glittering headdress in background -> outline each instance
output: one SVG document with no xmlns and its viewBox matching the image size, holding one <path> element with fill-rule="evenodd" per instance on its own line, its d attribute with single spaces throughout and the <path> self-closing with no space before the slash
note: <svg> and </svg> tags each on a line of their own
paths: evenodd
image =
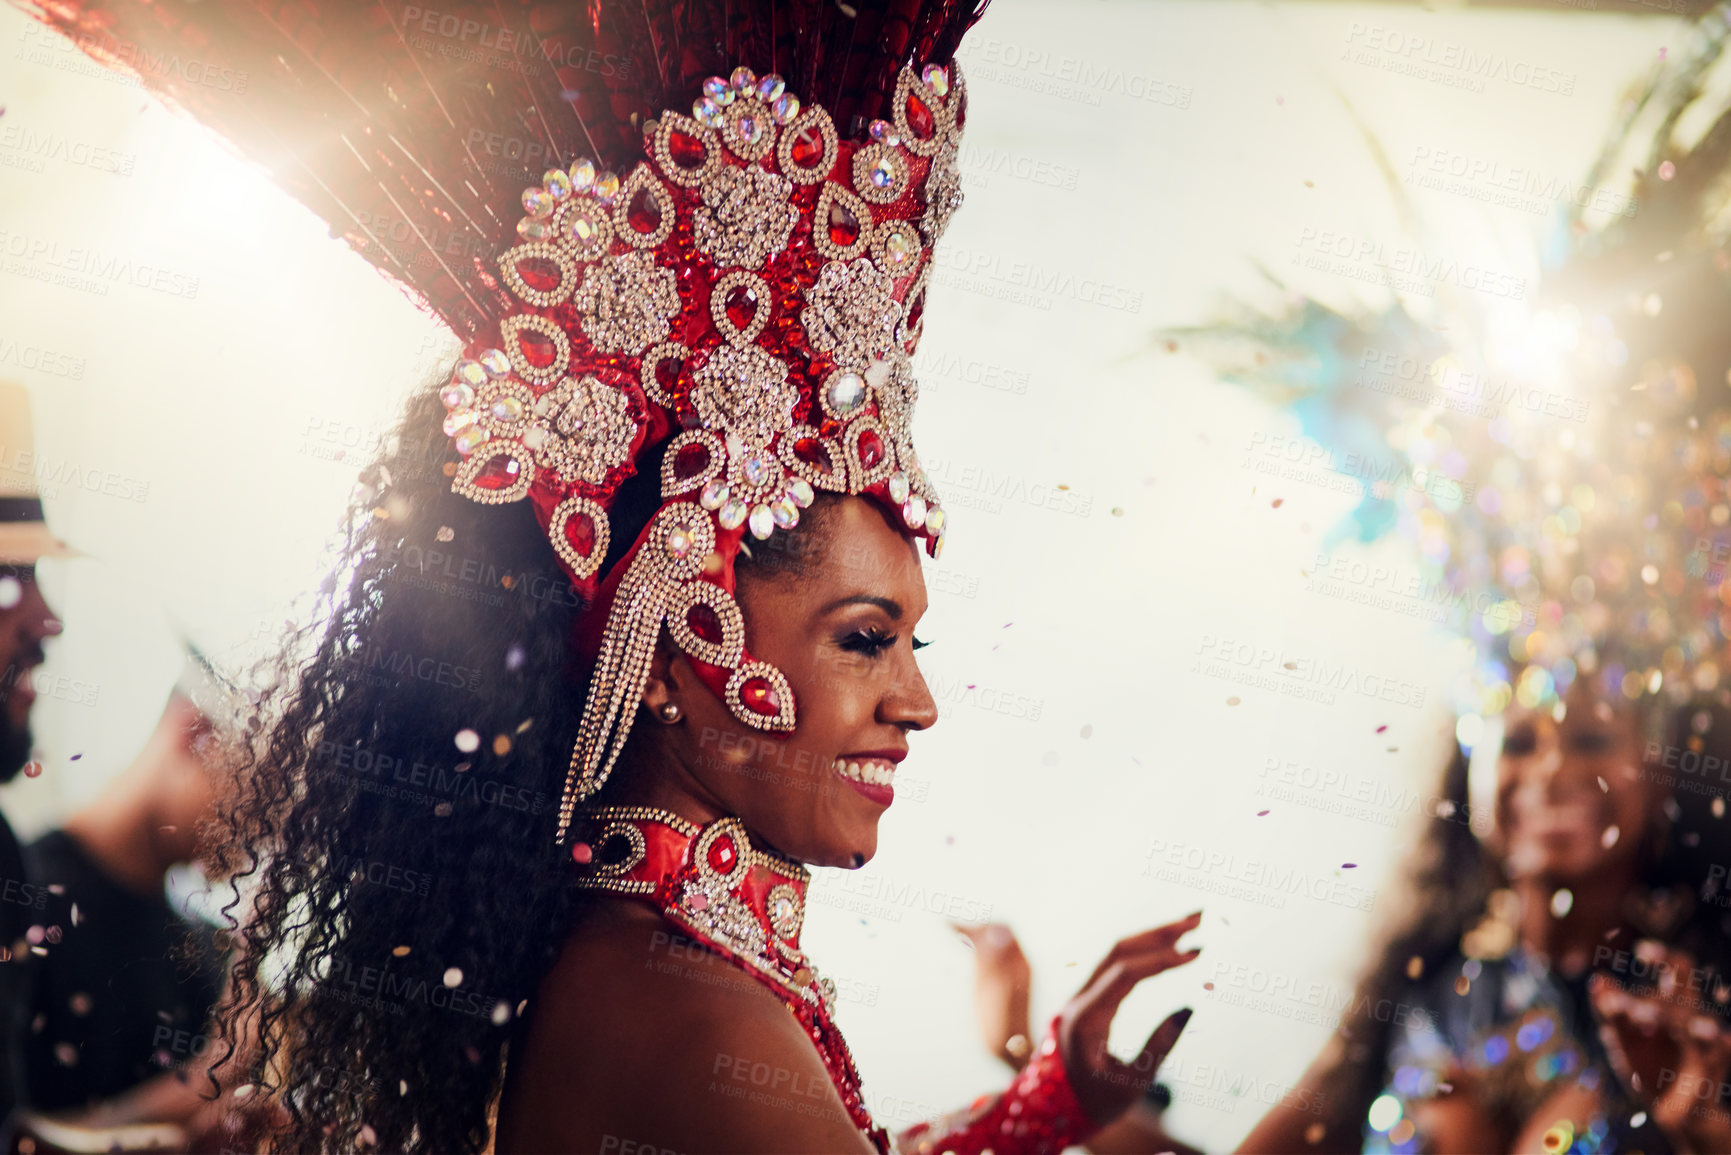
<svg viewBox="0 0 1731 1155">
<path fill-rule="evenodd" d="M 960 201 L 956 155 L 967 102 L 953 52 L 984 3 L 906 0 L 848 7 L 830 2 L 458 3 L 438 7 L 37 1 L 33 12 L 223 132 L 452 328 L 467 347 L 443 393 L 456 452 L 455 491 L 487 504 L 529 500 L 575 586 L 594 601 L 583 645 L 595 668 L 561 813 L 562 838 L 575 803 L 599 790 L 626 741 L 662 624 L 708 684 L 748 726 L 780 733 L 794 728 L 796 703 L 783 674 L 747 652 L 733 569 L 743 539 L 792 528 L 820 490 L 871 496 L 937 557 L 946 518 L 911 445 L 912 353 L 920 337 L 933 248 Z M 625 478 L 658 470 L 662 505 L 608 573 L 609 511 Z M 200 59 L 199 83 L 184 69 L 157 66 L 166 52 Z"/>
<path fill-rule="evenodd" d="M 1625 122 L 1582 187 L 1629 187 L 1613 215 L 1567 205 L 1538 259 L 1545 278 L 1516 324 L 1509 299 L 1440 288 L 1436 310 L 1421 317 L 1397 302 L 1381 311 L 1343 311 L 1292 294 L 1280 314 L 1245 312 L 1240 320 L 1182 335 L 1230 379 L 1295 412 L 1306 434 L 1333 453 L 1382 457 L 1348 523 L 1332 535 L 1370 541 L 1394 531 L 1413 545 L 1429 582 L 1428 594 L 1477 645 L 1475 674 L 1456 702 L 1459 713 L 1491 716 L 1515 701 L 1532 707 L 1551 703 L 1584 675 L 1631 700 L 1658 693 L 1679 701 L 1730 685 L 1731 583 L 1723 580 L 1731 549 L 1731 324 L 1731 118 L 1721 93 L 1709 97 L 1729 27 L 1722 8 L 1701 19 L 1690 51 L 1663 62 L 1625 108 Z"/>
</svg>

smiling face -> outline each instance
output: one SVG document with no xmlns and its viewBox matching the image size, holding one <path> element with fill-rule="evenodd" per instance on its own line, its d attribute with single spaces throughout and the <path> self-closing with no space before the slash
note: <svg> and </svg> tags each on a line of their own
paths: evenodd
<svg viewBox="0 0 1731 1155">
<path fill-rule="evenodd" d="M 917 546 L 869 499 L 823 495 L 784 541 L 753 542 L 757 559 L 737 562 L 738 594 L 752 655 L 781 669 L 795 693 L 797 727 L 790 735 L 774 735 L 745 726 L 697 678 L 687 659 L 663 644 L 644 697 L 650 711 L 637 724 L 649 730 L 648 769 L 652 767 L 715 810 L 740 817 L 752 834 L 786 856 L 812 865 L 858 867 L 875 854 L 878 822 L 893 799 L 896 765 L 908 753 L 908 734 L 935 723 L 938 710 L 914 659 L 914 627 L 928 608 Z M 683 717 L 674 725 L 657 724 L 654 711 L 665 701 L 677 702 Z"/>
<path fill-rule="evenodd" d="M 1505 717 L 1505 736 L 1498 762 L 1497 820 L 1504 869 L 1511 878 L 1535 878 L 1561 886 L 1632 875 L 1654 813 L 1661 801 L 1655 782 L 1641 771 L 1643 745 L 1638 713 L 1626 703 L 1610 704 L 1577 682 L 1567 698 L 1565 715 L 1559 723 L 1550 711 L 1513 710 Z"/>
</svg>

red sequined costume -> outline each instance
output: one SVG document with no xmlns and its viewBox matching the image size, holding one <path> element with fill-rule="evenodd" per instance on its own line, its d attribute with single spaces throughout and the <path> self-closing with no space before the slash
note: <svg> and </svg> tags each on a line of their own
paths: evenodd
<svg viewBox="0 0 1731 1155">
<path fill-rule="evenodd" d="M 851 1118 L 881 1151 L 890 1145 L 865 1108 L 853 1062 L 831 1018 L 831 995 L 798 947 L 806 872 L 752 848 L 743 825 L 726 818 L 700 831 L 667 812 L 586 812 L 579 807 L 602 787 L 631 730 L 655 643 L 664 628 L 737 719 L 775 735 L 795 729 L 798 703 L 782 672 L 748 653 L 732 564 L 744 541 L 792 529 L 820 489 L 875 499 L 936 558 L 948 521 L 912 446 L 913 353 L 921 334 L 933 249 L 960 202 L 957 156 L 967 97 L 953 52 L 979 9 L 953 0 L 899 0 L 850 8 L 829 0 L 549 4 L 512 0 L 441 4 L 440 10 L 345 3 L 36 0 L 35 14 L 225 134 L 456 332 L 466 349 L 444 391 L 455 491 L 487 505 L 527 499 L 576 587 L 592 601 L 576 646 L 591 663 L 589 695 L 559 817 L 583 885 L 639 897 L 775 991 L 810 1034 Z M 1050 1039 L 1008 1092 L 907 1137 L 918 1151 L 1056 1152 L 1090 1131 Z M 640 471 L 659 476 L 661 506 L 608 571 L 609 515 L 622 482 Z"/>
</svg>

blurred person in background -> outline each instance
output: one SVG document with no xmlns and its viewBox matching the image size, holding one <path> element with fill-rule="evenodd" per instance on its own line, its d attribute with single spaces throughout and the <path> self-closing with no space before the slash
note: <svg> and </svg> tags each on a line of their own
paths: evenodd
<svg viewBox="0 0 1731 1155">
<path fill-rule="evenodd" d="M 169 872 L 197 862 L 203 830 L 215 815 L 216 781 L 205 759 L 212 724 L 190 697 L 176 688 L 138 758 L 92 800 L 24 850 L 33 884 L 51 890 L 44 922 L 60 928 L 59 940 L 48 944 L 35 994 L 27 1048 L 27 1099 L 34 1112 L 61 1113 L 90 1108 L 202 1053 L 208 1045 L 204 1029 L 221 988 L 223 957 L 214 925 L 170 903 Z"/>
<path fill-rule="evenodd" d="M 0 382 L 0 782 L 10 782 L 31 763 L 33 741 L 29 716 L 37 695 L 31 676 L 45 658 L 44 643 L 62 628 L 42 595 L 34 564 L 43 557 L 73 557 L 73 551 L 51 534 L 45 522 L 35 476 L 30 471 L 34 440 L 28 393 L 21 385 Z M 42 934 L 48 894 L 30 878 L 18 840 L 0 814 L 0 1119 L 4 1119 L 22 1099 L 23 1057 L 21 1052 L 38 962 L 32 952 L 32 927 Z"/>
<path fill-rule="evenodd" d="M 1677 758 L 1726 739 L 1694 721 L 1731 700 L 1731 493 L 1731 414 L 1723 392 L 1731 374 L 1731 217 L 1731 111 L 1725 103 L 1730 6 L 1715 6 L 1637 84 L 1582 186 L 1616 190 L 1629 213 L 1566 204 L 1521 257 L 1543 276 L 1509 302 L 1447 287 L 1423 302 L 1393 293 L 1343 309 L 1294 291 L 1272 311 L 1236 305 L 1237 320 L 1189 332 L 1227 378 L 1287 410 L 1328 451 L 1389 464 L 1327 543 L 1401 538 L 1415 578 L 1396 595 L 1455 631 L 1471 666 L 1455 688 L 1456 737 L 1474 756 L 1454 762 L 1418 855 L 1411 912 L 1384 942 L 1336 1037 L 1305 1078 L 1303 1087 L 1329 1097 L 1315 1118 L 1287 1103 L 1270 1113 L 1245 1141 L 1244 1151 L 1725 1150 L 1711 1120 L 1676 1113 L 1677 1082 L 1658 1088 L 1650 1059 L 1684 1034 L 1669 1056 L 1703 1072 L 1719 1060 L 1712 1014 L 1673 1023 L 1660 992 L 1629 983 L 1631 960 L 1724 940 L 1718 910 L 1700 896 L 1711 867 L 1690 860 L 1712 832 L 1682 825 L 1691 812 Z M 1406 224 L 1428 246 L 1422 215 L 1391 185 Z M 1386 386 L 1409 367 L 1413 388 Z"/>
<path fill-rule="evenodd" d="M 1614 1078 L 1590 1002 L 1592 972 L 1650 938 L 1676 931 L 1690 876 L 1672 825 L 1676 804 L 1650 752 L 1676 712 L 1654 702 L 1645 710 L 1594 689 L 1585 678 L 1548 709 L 1512 708 L 1495 759 L 1494 820 L 1474 823 L 1468 800 L 1468 759 L 1458 752 L 1447 771 L 1409 871 L 1409 893 L 1395 907 L 1406 912 L 1353 994 L 1333 1038 L 1288 1098 L 1269 1112 L 1238 1149 L 1265 1155 L 1294 1151 L 1482 1153 L 1534 1150 L 1534 1142 L 1562 1143 L 1555 1151 L 1663 1150 L 1668 1140 Z M 1585 1089 L 1597 1094 L 1565 1140 L 1546 1137 L 1559 1096 Z"/>
</svg>

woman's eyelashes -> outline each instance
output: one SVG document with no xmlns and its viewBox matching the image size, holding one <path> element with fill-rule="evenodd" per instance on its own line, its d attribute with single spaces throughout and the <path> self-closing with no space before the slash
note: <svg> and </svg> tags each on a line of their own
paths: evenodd
<svg viewBox="0 0 1731 1155">
<path fill-rule="evenodd" d="M 892 647 L 900 639 L 900 634 L 886 632 L 879 627 L 874 626 L 849 633 L 841 639 L 840 644 L 843 649 L 864 654 L 869 657 L 875 657 Z M 910 637 L 911 649 L 918 650 L 931 644 L 916 637 Z"/>
<path fill-rule="evenodd" d="M 898 639 L 899 635 L 888 633 L 878 627 L 874 626 L 850 632 L 841 639 L 840 644 L 843 649 L 870 657 L 878 656 L 891 647 Z"/>
</svg>

